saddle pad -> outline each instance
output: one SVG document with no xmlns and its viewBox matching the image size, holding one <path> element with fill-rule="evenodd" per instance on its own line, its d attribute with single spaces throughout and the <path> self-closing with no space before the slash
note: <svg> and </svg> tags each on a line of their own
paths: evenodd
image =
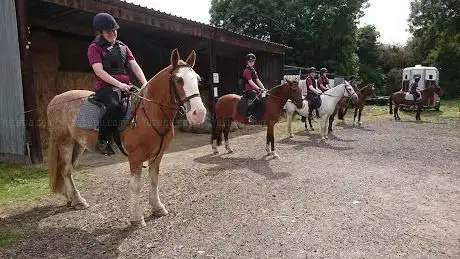
<svg viewBox="0 0 460 259">
<path fill-rule="evenodd" d="M 80 106 L 80 111 L 75 122 L 75 126 L 78 128 L 94 130 L 98 130 L 99 123 L 100 119 L 104 112 L 104 108 L 96 105 L 88 101 L 86 98 Z M 118 129 L 120 131 L 124 130 L 129 124 L 133 116 L 134 108 L 130 100 L 127 110 L 126 114 L 120 122 L 120 125 Z"/>
<path fill-rule="evenodd" d="M 407 94 L 406 92 L 405 99 L 409 101 L 414 101 L 414 96 L 413 94 L 408 92 Z M 419 98 L 418 96 L 417 101 L 421 99 L 421 95 L 419 92 Z"/>
<path fill-rule="evenodd" d="M 238 110 L 245 118 L 249 107 L 249 105 L 255 105 L 255 107 L 253 107 L 253 116 L 257 119 L 261 119 L 263 116 L 265 112 L 265 104 L 266 106 L 265 98 L 260 98 L 253 103 L 253 99 L 243 96 L 240 100 L 238 106 Z"/>
</svg>

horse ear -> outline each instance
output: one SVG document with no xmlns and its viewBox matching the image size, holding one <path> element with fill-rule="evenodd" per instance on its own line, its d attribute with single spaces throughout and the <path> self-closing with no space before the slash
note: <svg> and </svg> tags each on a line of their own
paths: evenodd
<svg viewBox="0 0 460 259">
<path fill-rule="evenodd" d="M 195 64 L 196 58 L 196 53 L 193 49 L 192 51 L 189 55 L 186 60 L 186 62 L 189 66 L 193 68 Z"/>
<path fill-rule="evenodd" d="M 177 67 L 180 59 L 180 56 L 177 48 L 176 48 L 172 51 L 171 56 L 171 64 L 173 67 L 173 68 Z"/>
</svg>

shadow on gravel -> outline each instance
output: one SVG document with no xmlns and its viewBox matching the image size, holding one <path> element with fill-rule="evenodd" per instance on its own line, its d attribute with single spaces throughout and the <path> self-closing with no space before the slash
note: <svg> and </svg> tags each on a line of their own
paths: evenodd
<svg viewBox="0 0 460 259">
<path fill-rule="evenodd" d="M 118 248 L 121 242 L 131 234 L 137 228 L 130 225 L 121 228 L 111 227 L 96 229 L 93 233 L 77 228 L 61 227 L 63 228 L 45 227 L 39 230 L 39 225 L 40 221 L 48 217 L 73 210 L 65 206 L 47 206 L 33 209 L 29 211 L 9 217 L 0 219 L 0 228 L 2 232 L 21 233 L 22 237 L 8 249 L 4 249 L 0 248 L 0 257 L 29 258 L 112 258 L 116 258 L 119 254 Z"/>
<path fill-rule="evenodd" d="M 316 134 L 310 134 L 304 131 L 295 133 L 295 135 L 300 136 L 307 136 L 310 138 L 307 140 L 295 140 L 291 138 L 285 138 L 277 142 L 277 143 L 289 145 L 293 145 L 295 150 L 302 150 L 307 147 L 311 146 L 316 147 L 325 148 L 333 150 L 342 151 L 350 150 L 355 149 L 352 147 L 346 147 L 334 146 L 329 143 L 331 141 L 345 142 L 346 143 L 351 142 L 355 142 L 358 140 L 352 140 L 342 139 L 332 134 L 329 135 L 329 140 L 326 140 L 326 142 L 322 141 L 320 135 Z"/>
<path fill-rule="evenodd" d="M 375 130 L 371 128 L 367 128 L 364 126 L 360 125 L 354 126 L 351 124 L 351 125 L 343 123 L 341 126 L 343 129 L 356 129 L 364 131 L 368 131 L 372 132 L 375 131 Z"/>
<path fill-rule="evenodd" d="M 269 161 L 267 155 L 259 159 L 255 158 L 228 157 L 226 152 L 222 154 L 214 155 L 207 155 L 200 157 L 194 159 L 195 162 L 203 164 L 215 164 L 216 166 L 209 169 L 207 175 L 211 176 L 215 176 L 224 171 L 236 169 L 241 169 L 246 168 L 252 171 L 265 177 L 270 180 L 277 180 L 285 178 L 291 176 L 291 174 L 287 172 L 273 172 L 273 170 L 270 166 Z"/>
</svg>

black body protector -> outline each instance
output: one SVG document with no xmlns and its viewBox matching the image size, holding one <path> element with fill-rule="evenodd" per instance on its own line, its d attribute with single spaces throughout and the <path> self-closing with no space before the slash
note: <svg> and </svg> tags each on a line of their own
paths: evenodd
<svg viewBox="0 0 460 259">
<path fill-rule="evenodd" d="M 118 40 L 112 45 L 101 37 L 97 37 L 93 42 L 100 46 L 104 50 L 102 60 L 103 68 L 107 73 L 111 75 L 122 74 L 128 74 L 128 65 L 127 52 L 127 48 L 125 44 Z"/>
</svg>

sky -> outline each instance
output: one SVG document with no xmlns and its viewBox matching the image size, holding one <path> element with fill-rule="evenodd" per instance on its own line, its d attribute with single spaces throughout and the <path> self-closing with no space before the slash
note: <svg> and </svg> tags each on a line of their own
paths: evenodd
<svg viewBox="0 0 460 259">
<path fill-rule="evenodd" d="M 369 0 L 370 7 L 364 10 L 365 16 L 360 21 L 360 26 L 367 24 L 375 25 L 381 36 L 378 40 L 383 43 L 394 44 L 405 44 L 410 36 L 408 29 L 407 21 L 410 11 L 410 4 L 411 0 Z M 209 24 L 210 17 L 209 12 L 211 0 L 124 0 L 130 2 L 179 16 L 193 20 Z"/>
</svg>

